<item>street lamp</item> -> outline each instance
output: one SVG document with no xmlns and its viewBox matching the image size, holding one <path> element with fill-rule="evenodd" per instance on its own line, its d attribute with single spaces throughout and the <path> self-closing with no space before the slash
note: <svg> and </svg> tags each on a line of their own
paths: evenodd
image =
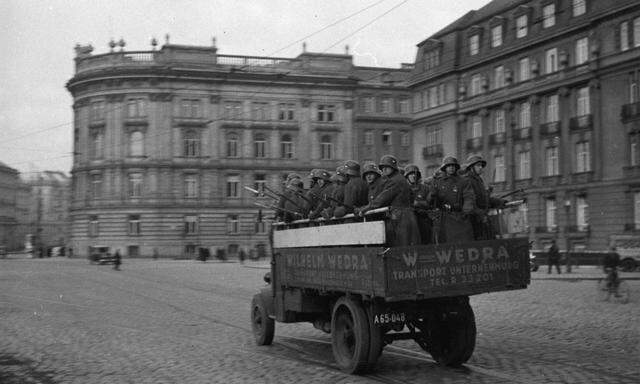
<svg viewBox="0 0 640 384">
<path fill-rule="evenodd" d="M 570 242 L 569 238 L 570 226 L 571 220 L 570 222 L 570 217 L 571 201 L 569 197 L 567 197 L 564 202 L 564 206 L 566 215 L 565 238 L 565 245 L 566 253 L 565 257 L 566 267 L 566 273 L 571 273 L 571 265 L 570 252 L 569 254 L 570 248 Z"/>
</svg>

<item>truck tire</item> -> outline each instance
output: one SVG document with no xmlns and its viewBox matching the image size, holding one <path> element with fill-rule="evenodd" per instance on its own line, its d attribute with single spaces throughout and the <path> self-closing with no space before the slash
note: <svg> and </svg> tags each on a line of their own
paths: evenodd
<svg viewBox="0 0 640 384">
<path fill-rule="evenodd" d="M 430 324 L 430 329 L 432 344 L 429 349 L 432 356 L 439 364 L 452 367 L 457 367 L 467 362 L 473 353 L 475 346 L 476 332 L 475 317 L 467 297 L 459 299 L 458 303 L 451 303 L 440 308 L 437 314 L 435 323 Z"/>
<path fill-rule="evenodd" d="M 275 321 L 269 317 L 265 306 L 260 295 L 255 295 L 252 300 L 251 307 L 251 321 L 253 334 L 257 345 L 269 345 L 273 342 L 275 327 Z"/>
<path fill-rule="evenodd" d="M 369 350 L 370 346 L 369 331 L 369 323 L 365 311 L 360 303 L 349 298 L 342 297 L 338 299 L 333 308 L 331 322 L 332 346 L 334 358 L 340 369 L 347 373 L 354 374 L 364 372 L 368 367 Z"/>
<path fill-rule="evenodd" d="M 384 346 L 383 337 L 384 333 L 382 328 L 378 326 L 374 325 L 372 321 L 368 321 L 369 327 L 369 337 L 370 344 L 368 362 L 368 370 L 372 370 L 377 363 L 377 361 L 381 354 Z M 367 319 L 370 320 L 372 319 L 372 309 L 370 305 L 367 309 Z"/>
<path fill-rule="evenodd" d="M 635 260 L 631 258 L 624 258 L 620 263 L 621 270 L 624 272 L 633 272 L 636 268 L 637 266 Z"/>
</svg>

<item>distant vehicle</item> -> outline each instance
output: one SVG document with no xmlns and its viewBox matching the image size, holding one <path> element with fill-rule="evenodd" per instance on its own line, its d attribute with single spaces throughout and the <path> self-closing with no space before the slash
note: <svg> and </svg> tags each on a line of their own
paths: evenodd
<svg viewBox="0 0 640 384">
<path fill-rule="evenodd" d="M 115 261 L 115 257 L 111 254 L 108 246 L 99 245 L 99 246 L 90 246 L 89 259 L 90 263 L 95 264 L 113 264 Z"/>
</svg>

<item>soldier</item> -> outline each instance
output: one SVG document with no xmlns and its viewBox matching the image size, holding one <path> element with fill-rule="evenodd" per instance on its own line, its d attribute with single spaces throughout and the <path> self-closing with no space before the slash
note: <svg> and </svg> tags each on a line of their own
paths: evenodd
<svg viewBox="0 0 640 384">
<path fill-rule="evenodd" d="M 304 193 L 302 180 L 298 178 L 292 178 L 289 182 L 287 189 L 284 193 L 286 197 L 282 213 L 284 222 L 289 222 L 300 219 L 304 217 L 305 201 L 302 196 Z"/>
<path fill-rule="evenodd" d="M 456 158 L 448 155 L 444 159 L 440 169 L 443 173 L 442 177 L 434 180 L 434 203 L 441 213 L 434 232 L 435 241 L 440 243 L 447 242 L 466 242 L 473 241 L 473 229 L 468 218 L 473 212 L 475 197 L 471 186 L 469 180 L 458 175 L 458 171 L 460 166 Z"/>
<path fill-rule="evenodd" d="M 489 220 L 488 213 L 489 209 L 504 207 L 506 200 L 490 196 L 490 193 L 485 186 L 482 175 L 487 163 L 480 155 L 472 155 L 467 159 L 466 166 L 466 172 L 465 177 L 469 180 L 475 196 L 475 205 L 471 220 L 475 240 L 487 240 L 496 238 L 496 232 Z"/>
<path fill-rule="evenodd" d="M 336 209 L 344 204 L 344 194 L 345 186 L 348 181 L 348 177 L 346 173 L 346 167 L 341 166 L 336 169 L 336 172 L 333 177 L 332 176 L 334 185 L 331 191 L 331 195 L 327 197 L 329 201 L 328 207 L 324 208 L 321 212 L 321 215 L 326 219 L 333 217 Z"/>
<path fill-rule="evenodd" d="M 399 173 L 397 160 L 394 156 L 388 155 L 384 155 L 380 161 L 379 166 L 385 178 L 380 193 L 367 205 L 357 210 L 358 215 L 362 215 L 370 210 L 388 206 L 391 219 L 387 227 L 388 231 L 388 244 L 391 246 L 400 246 L 415 245 L 420 243 L 420 236 L 417 225 L 416 218 L 412 206 L 411 189 L 405 178 Z"/>
<path fill-rule="evenodd" d="M 311 171 L 310 176 L 311 180 L 311 188 L 307 191 L 306 196 L 307 211 L 304 213 L 311 218 L 311 213 L 315 211 L 317 207 L 321 204 L 323 197 L 324 190 L 330 185 L 330 176 L 329 172 L 323 169 L 315 169 Z"/>
<path fill-rule="evenodd" d="M 358 207 L 366 205 L 368 202 L 368 185 L 361 177 L 359 163 L 353 160 L 348 160 L 344 165 L 348 180 L 344 190 L 344 204 L 335 208 L 334 217 L 342 217 L 347 214 L 354 212 L 354 207 Z"/>
<path fill-rule="evenodd" d="M 309 219 L 315 219 L 321 216 L 323 210 L 330 206 L 331 201 L 330 199 L 333 193 L 337 180 L 335 175 L 327 171 L 326 174 L 326 179 L 324 182 L 325 185 L 322 189 L 316 196 L 317 201 L 312 209 L 309 214 Z"/>
<path fill-rule="evenodd" d="M 293 191 L 288 188 L 292 180 L 300 180 L 301 178 L 299 174 L 295 173 L 289 173 L 282 183 L 282 191 L 279 197 L 277 206 L 279 209 L 276 213 L 276 218 L 281 221 L 285 219 L 285 212 L 281 209 L 284 209 L 287 202 L 292 196 L 294 194 Z"/>
<path fill-rule="evenodd" d="M 362 178 L 367 182 L 368 188 L 368 195 L 367 204 L 371 202 L 379 193 L 383 184 L 382 174 L 377 165 L 373 163 L 368 163 L 363 167 Z"/>
<path fill-rule="evenodd" d="M 405 177 L 409 183 L 413 194 L 413 207 L 415 211 L 419 230 L 421 236 L 422 244 L 429 244 L 432 240 L 432 223 L 431 219 L 428 215 L 428 211 L 431 207 L 430 206 L 431 197 L 429 191 L 428 186 L 421 182 L 421 174 L 419 168 L 415 165 L 412 164 L 405 167 Z"/>
</svg>

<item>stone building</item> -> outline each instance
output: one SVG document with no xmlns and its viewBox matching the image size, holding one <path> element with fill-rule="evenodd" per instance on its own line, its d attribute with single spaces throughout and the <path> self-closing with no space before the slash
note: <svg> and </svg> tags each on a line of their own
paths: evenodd
<svg viewBox="0 0 640 384">
<path fill-rule="evenodd" d="M 267 210 L 261 216 L 255 201 L 268 205 L 274 202 L 267 197 L 257 197 L 243 186 L 279 191 L 286 173 L 297 172 L 306 176 L 311 168 L 333 169 L 346 159 L 376 159 L 379 151 L 359 152 L 358 141 L 364 138 L 366 128 L 379 130 L 378 135 L 390 134 L 383 150 L 402 151 L 404 159 L 412 159 L 411 149 L 406 144 L 410 113 L 406 107 L 407 89 L 403 81 L 411 70 L 357 67 L 349 54 L 322 54 L 305 52 L 294 58 L 256 57 L 218 54 L 216 46 L 205 47 L 168 44 L 156 50 L 141 52 L 125 52 L 122 40 L 118 52 L 114 41 L 108 54 L 93 55 L 91 46 L 76 46 L 76 72 L 66 85 L 74 100 L 74 156 L 72 173 L 71 242 L 75 255 L 86 256 L 91 246 L 107 246 L 129 256 L 193 257 L 200 247 L 215 252 L 223 250 L 232 257 L 240 251 L 263 253 L 267 248 L 267 222 L 259 220 L 270 214 Z M 362 97 L 385 97 L 380 112 L 364 119 L 355 107 Z"/>
<path fill-rule="evenodd" d="M 526 190 L 527 203 L 511 214 L 507 223 L 511 231 L 535 240 L 535 247 L 542 248 L 553 238 L 559 239 L 560 248 L 602 250 L 615 243 L 621 249 L 638 247 L 640 232 L 640 111 L 638 84 L 640 77 L 640 2 L 628 0 L 495 0 L 478 10 L 471 11 L 420 43 L 409 86 L 413 93 L 413 109 L 414 161 L 433 172 L 444 155 L 452 154 L 463 160 L 470 154 L 482 154 L 489 162 L 485 175 L 497 194 L 521 188 Z"/>
<path fill-rule="evenodd" d="M 5 251 L 15 251 L 23 249 L 28 228 L 28 198 L 30 195 L 30 187 L 22 182 L 18 171 L 0 162 L 0 246 Z"/>
</svg>

